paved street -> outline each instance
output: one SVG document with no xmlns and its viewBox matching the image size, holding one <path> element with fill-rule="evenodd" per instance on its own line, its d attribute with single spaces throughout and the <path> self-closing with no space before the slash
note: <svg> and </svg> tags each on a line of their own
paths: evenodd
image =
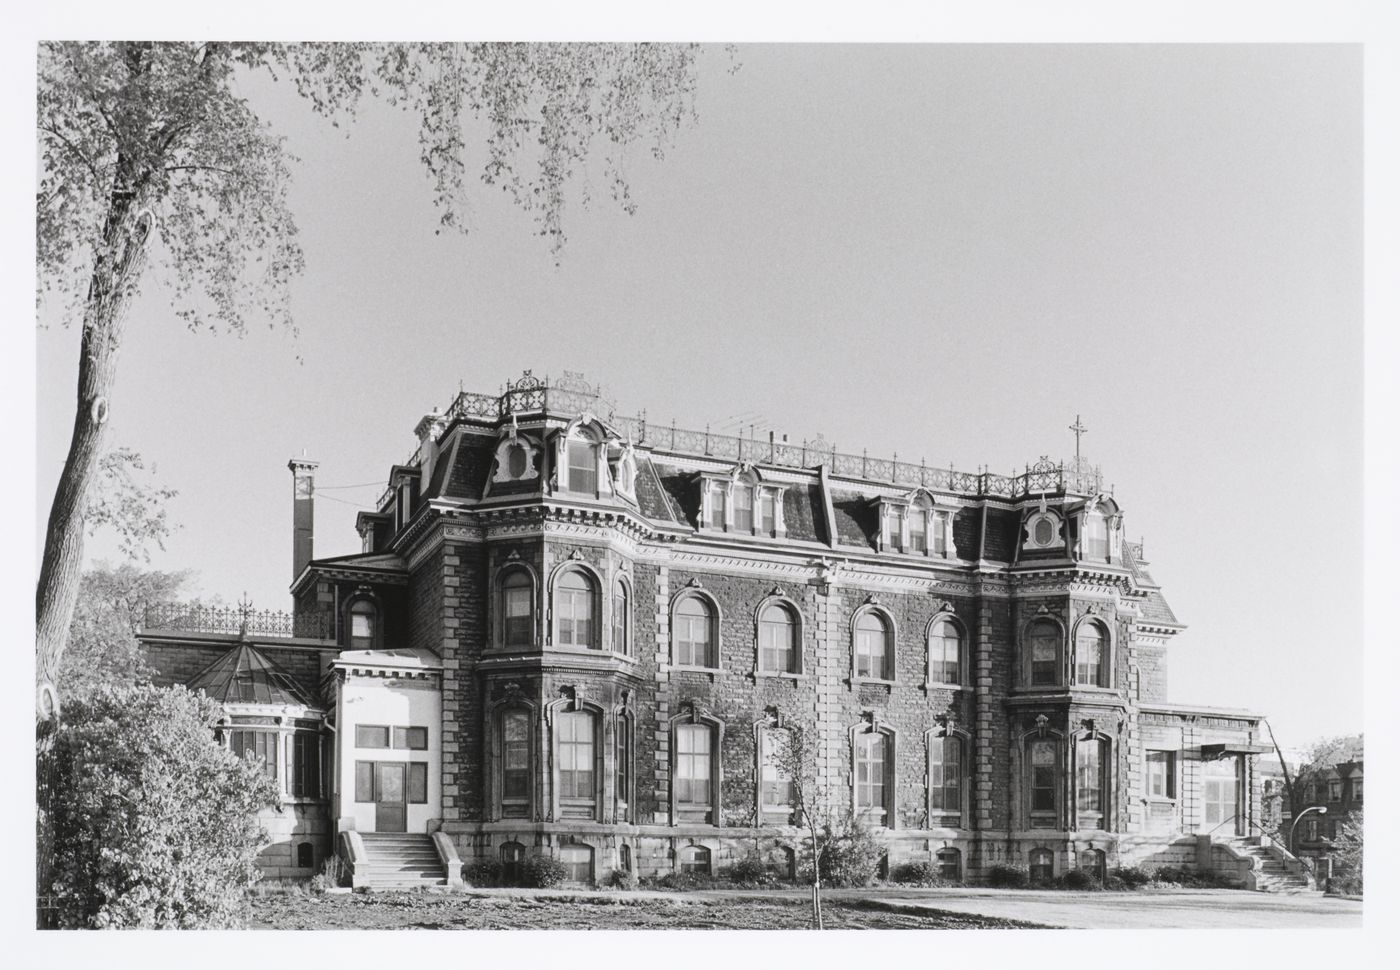
<svg viewBox="0 0 1400 970">
<path fill-rule="evenodd" d="M 1101 929 L 1194 928 L 1320 928 L 1359 929 L 1362 924 L 1362 903 L 1358 900 L 1330 898 L 1318 893 L 1283 895 L 1228 890 L 1111 892 L 1048 892 L 976 889 L 914 890 L 885 890 L 873 895 L 837 890 L 830 895 L 844 898 L 862 895 L 893 906 L 915 906 L 952 912 L 1007 918 L 1063 927 Z"/>
</svg>

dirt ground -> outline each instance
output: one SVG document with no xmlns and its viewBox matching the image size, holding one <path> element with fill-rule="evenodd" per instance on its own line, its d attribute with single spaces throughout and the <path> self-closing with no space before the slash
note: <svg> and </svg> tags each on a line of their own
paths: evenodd
<svg viewBox="0 0 1400 970">
<path fill-rule="evenodd" d="M 391 892 L 329 895 L 289 892 L 253 896 L 249 928 L 288 930 L 482 929 L 497 930 L 584 929 L 609 930 L 638 929 L 811 929 L 810 902 L 802 897 L 712 899 L 684 894 L 630 894 L 616 893 L 535 895 L 470 893 Z M 826 925 L 834 929 L 979 929 L 1032 928 L 1037 924 L 973 914 L 926 912 L 891 912 L 862 906 L 859 901 L 832 901 L 823 906 Z"/>
</svg>

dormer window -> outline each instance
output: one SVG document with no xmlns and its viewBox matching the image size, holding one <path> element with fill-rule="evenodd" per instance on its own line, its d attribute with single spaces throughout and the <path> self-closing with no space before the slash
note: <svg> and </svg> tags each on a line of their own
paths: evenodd
<svg viewBox="0 0 1400 970">
<path fill-rule="evenodd" d="M 751 467 L 730 477 L 707 477 L 702 479 L 703 497 L 700 525 L 704 528 L 748 535 L 783 536 L 782 495 L 784 487 L 763 483 Z"/>
<path fill-rule="evenodd" d="M 764 489 L 760 497 L 760 532 L 765 535 L 773 535 L 777 529 L 777 495 L 770 489 Z"/>
<path fill-rule="evenodd" d="M 570 491 L 588 494 L 596 494 L 598 484 L 597 447 L 594 442 L 584 439 L 574 438 L 569 441 L 567 447 L 567 486 Z"/>
<path fill-rule="evenodd" d="M 1024 543 L 1025 548 L 1031 550 L 1045 550 L 1063 547 L 1062 523 L 1059 516 L 1050 511 L 1040 511 L 1031 515 L 1026 523 Z"/>
<path fill-rule="evenodd" d="M 1108 560 L 1109 544 L 1107 521 L 1103 515 L 1095 513 L 1090 513 L 1085 518 L 1084 557 L 1104 561 Z"/>
<path fill-rule="evenodd" d="M 896 506 L 887 506 L 884 517 L 884 546 L 887 551 L 898 551 L 902 548 L 903 516 L 903 508 Z"/>
<path fill-rule="evenodd" d="M 928 511 L 920 508 L 910 508 L 908 518 L 908 544 L 907 551 L 916 554 L 926 554 L 928 550 L 927 540 L 928 532 Z"/>
<path fill-rule="evenodd" d="M 736 531 L 745 532 L 752 532 L 754 523 L 754 494 L 751 488 L 742 484 L 737 484 L 733 490 L 733 517 L 732 526 Z"/>
<path fill-rule="evenodd" d="M 708 490 L 709 503 L 708 510 L 708 525 L 715 529 L 724 529 L 726 525 L 726 518 L 728 486 L 724 483 L 714 482 L 709 485 Z"/>
</svg>

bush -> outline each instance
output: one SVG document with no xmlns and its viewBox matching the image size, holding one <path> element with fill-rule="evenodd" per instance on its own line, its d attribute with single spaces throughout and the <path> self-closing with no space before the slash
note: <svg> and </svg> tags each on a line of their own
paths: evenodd
<svg viewBox="0 0 1400 970">
<path fill-rule="evenodd" d="M 1121 876 L 1111 873 L 1105 878 L 1101 888 L 1110 891 L 1127 891 L 1131 888 L 1127 882 Z"/>
<path fill-rule="evenodd" d="M 551 888 L 563 882 L 568 874 L 568 867 L 561 861 L 551 856 L 543 855 L 528 856 L 519 866 L 520 886 L 535 888 Z"/>
<path fill-rule="evenodd" d="M 1358 896 L 1363 895 L 1363 879 L 1361 875 L 1350 874 L 1342 876 L 1334 876 L 1326 880 L 1326 894 L 1333 895 L 1347 895 Z"/>
<path fill-rule="evenodd" d="M 628 890 L 634 890 L 638 888 L 639 880 L 635 870 L 613 869 L 609 878 L 609 885 L 613 888 Z"/>
<path fill-rule="evenodd" d="M 245 890 L 259 877 L 255 859 L 268 838 L 255 815 L 278 798 L 276 787 L 259 765 L 240 759 L 215 741 L 213 728 L 222 711 L 214 701 L 183 688 L 135 687 L 104 688 L 70 701 L 50 749 L 39 757 L 40 805 L 49 805 L 54 859 L 51 887 L 57 925 L 67 928 L 224 928 L 241 926 L 245 912 Z"/>
<path fill-rule="evenodd" d="M 949 887 L 962 885 L 961 881 L 944 877 L 936 864 L 928 861 L 900 863 L 891 870 L 889 880 L 894 883 L 906 885 L 915 885 L 927 888 Z"/>
<path fill-rule="evenodd" d="M 714 887 L 716 880 L 710 874 L 701 872 L 677 870 L 662 875 L 646 881 L 647 886 L 666 890 L 687 891 Z"/>
<path fill-rule="evenodd" d="M 1059 882 L 1062 889 L 1082 891 L 1089 890 L 1097 890 L 1103 888 L 1099 880 L 1086 870 L 1080 869 L 1071 869 L 1061 876 Z"/>
<path fill-rule="evenodd" d="M 463 879 L 473 887 L 494 887 L 502 885 L 502 863 L 497 859 L 488 857 L 475 860 L 464 866 L 463 873 Z"/>
<path fill-rule="evenodd" d="M 987 874 L 987 885 L 1002 888 L 1026 888 L 1029 884 L 1029 870 L 1025 867 L 998 864 L 989 868 Z"/>
<path fill-rule="evenodd" d="M 1189 888 L 1238 888 L 1237 883 L 1225 876 L 1213 871 L 1200 872 L 1173 867 L 1162 867 L 1156 871 L 1154 878 L 1160 884 L 1174 885 Z"/>
<path fill-rule="evenodd" d="M 1117 877 L 1130 889 L 1138 889 L 1152 881 L 1152 874 L 1138 867 L 1123 867 L 1113 870 L 1111 875 Z"/>
<path fill-rule="evenodd" d="M 340 858 L 336 855 L 332 855 L 323 860 L 321 871 L 312 878 L 310 885 L 311 891 L 319 893 L 324 892 L 328 889 L 340 887 L 346 885 L 348 881 L 348 874 Z"/>
<path fill-rule="evenodd" d="M 820 859 L 820 873 L 823 884 L 836 888 L 858 888 L 870 886 L 877 879 L 885 853 L 884 847 L 868 828 L 857 820 L 842 834 L 833 834 L 829 829 L 826 836 L 826 845 Z"/>
<path fill-rule="evenodd" d="M 722 877 L 729 881 L 743 887 L 769 885 L 775 881 L 775 877 L 762 857 L 756 853 L 751 853 L 723 870 Z"/>
</svg>

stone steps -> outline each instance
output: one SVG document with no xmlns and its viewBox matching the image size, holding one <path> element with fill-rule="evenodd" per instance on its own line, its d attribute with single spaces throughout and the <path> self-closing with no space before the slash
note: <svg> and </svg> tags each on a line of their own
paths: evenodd
<svg viewBox="0 0 1400 970">
<path fill-rule="evenodd" d="M 356 883 L 377 889 L 406 889 L 446 884 L 446 874 L 431 835 L 392 833 L 360 833 L 367 860 L 356 869 Z"/>
</svg>

